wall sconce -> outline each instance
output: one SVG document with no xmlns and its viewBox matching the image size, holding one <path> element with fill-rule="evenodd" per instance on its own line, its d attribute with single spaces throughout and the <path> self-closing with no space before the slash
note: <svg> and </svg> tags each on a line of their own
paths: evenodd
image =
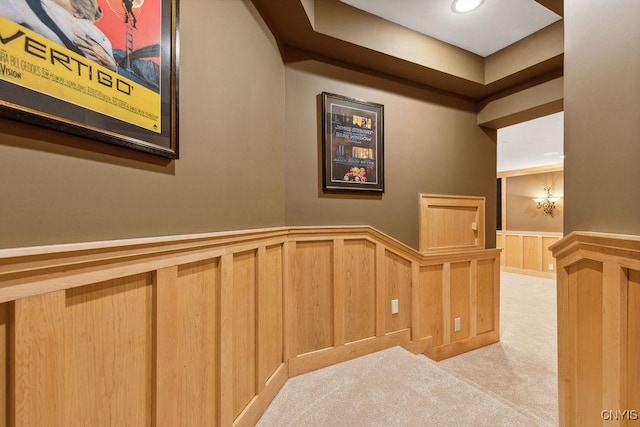
<svg viewBox="0 0 640 427">
<path fill-rule="evenodd" d="M 537 208 L 542 210 L 546 215 L 553 216 L 553 211 L 555 208 L 555 203 L 561 198 L 557 197 L 553 197 L 551 194 L 551 187 L 543 187 L 546 192 L 546 197 L 541 197 L 532 199 L 537 203 Z"/>
</svg>

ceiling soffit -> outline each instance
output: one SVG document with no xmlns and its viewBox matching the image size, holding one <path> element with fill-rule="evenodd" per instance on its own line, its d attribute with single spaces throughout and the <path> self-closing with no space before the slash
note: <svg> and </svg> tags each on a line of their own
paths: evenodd
<svg viewBox="0 0 640 427">
<path fill-rule="evenodd" d="M 518 86 L 526 85 L 527 81 L 538 80 L 545 75 L 556 76 L 563 66 L 563 20 L 559 21 L 512 45 L 485 58 L 408 29 L 334 0 L 252 0 L 281 46 L 283 56 L 287 62 L 287 51 L 295 50 L 295 57 L 299 60 L 301 51 L 338 61 L 365 71 L 372 71 L 476 100 L 481 100 Z M 560 15 L 563 2 L 555 0 L 538 1 Z"/>
</svg>

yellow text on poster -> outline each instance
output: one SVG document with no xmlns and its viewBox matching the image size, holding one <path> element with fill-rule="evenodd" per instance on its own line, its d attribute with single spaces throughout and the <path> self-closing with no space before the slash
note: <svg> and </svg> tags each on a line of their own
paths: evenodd
<svg viewBox="0 0 640 427">
<path fill-rule="evenodd" d="M 53 97 L 158 133 L 161 131 L 161 102 L 159 94 L 96 63 L 0 15 L 0 79 Z"/>
</svg>

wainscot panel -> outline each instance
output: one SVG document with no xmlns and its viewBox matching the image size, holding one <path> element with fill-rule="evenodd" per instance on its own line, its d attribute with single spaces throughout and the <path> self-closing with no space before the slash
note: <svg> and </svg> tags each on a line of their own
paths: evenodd
<svg viewBox="0 0 640 427">
<path fill-rule="evenodd" d="M 497 247 L 504 249 L 501 261 L 503 271 L 525 274 L 543 277 L 556 278 L 556 264 L 549 248 L 563 237 L 561 233 L 551 233 L 520 231 L 498 231 L 496 241 Z"/>
<path fill-rule="evenodd" d="M 0 418 L 0 425 L 186 425 L 253 426 L 289 377 L 398 345 L 440 360 L 499 340 L 499 249 L 423 254 L 367 226 L 348 227 L 295 227 L 16 249 L 0 250 L 0 406 L 6 416 Z M 454 331 L 454 317 L 461 317 L 461 332 Z M 398 299 L 398 313 L 392 313 L 392 300 Z"/>
<path fill-rule="evenodd" d="M 550 248 L 558 261 L 558 337 L 559 409 L 561 426 L 586 425 L 600 425 L 606 417 L 618 417 L 619 425 L 625 425 L 637 417 L 637 412 L 628 412 L 640 406 L 640 355 L 640 268 L 640 237 L 584 232 L 573 232 Z"/>
</svg>

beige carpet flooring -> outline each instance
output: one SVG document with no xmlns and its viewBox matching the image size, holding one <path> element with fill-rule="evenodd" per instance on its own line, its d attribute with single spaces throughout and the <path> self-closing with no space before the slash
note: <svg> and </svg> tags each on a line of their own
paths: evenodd
<svg viewBox="0 0 640 427">
<path fill-rule="evenodd" d="M 501 342 L 436 363 L 421 355 L 413 355 L 399 346 L 293 378 L 288 381 L 259 421 L 258 426 L 540 426 L 557 426 L 556 286 L 554 280 L 507 273 L 501 273 Z"/>
</svg>

